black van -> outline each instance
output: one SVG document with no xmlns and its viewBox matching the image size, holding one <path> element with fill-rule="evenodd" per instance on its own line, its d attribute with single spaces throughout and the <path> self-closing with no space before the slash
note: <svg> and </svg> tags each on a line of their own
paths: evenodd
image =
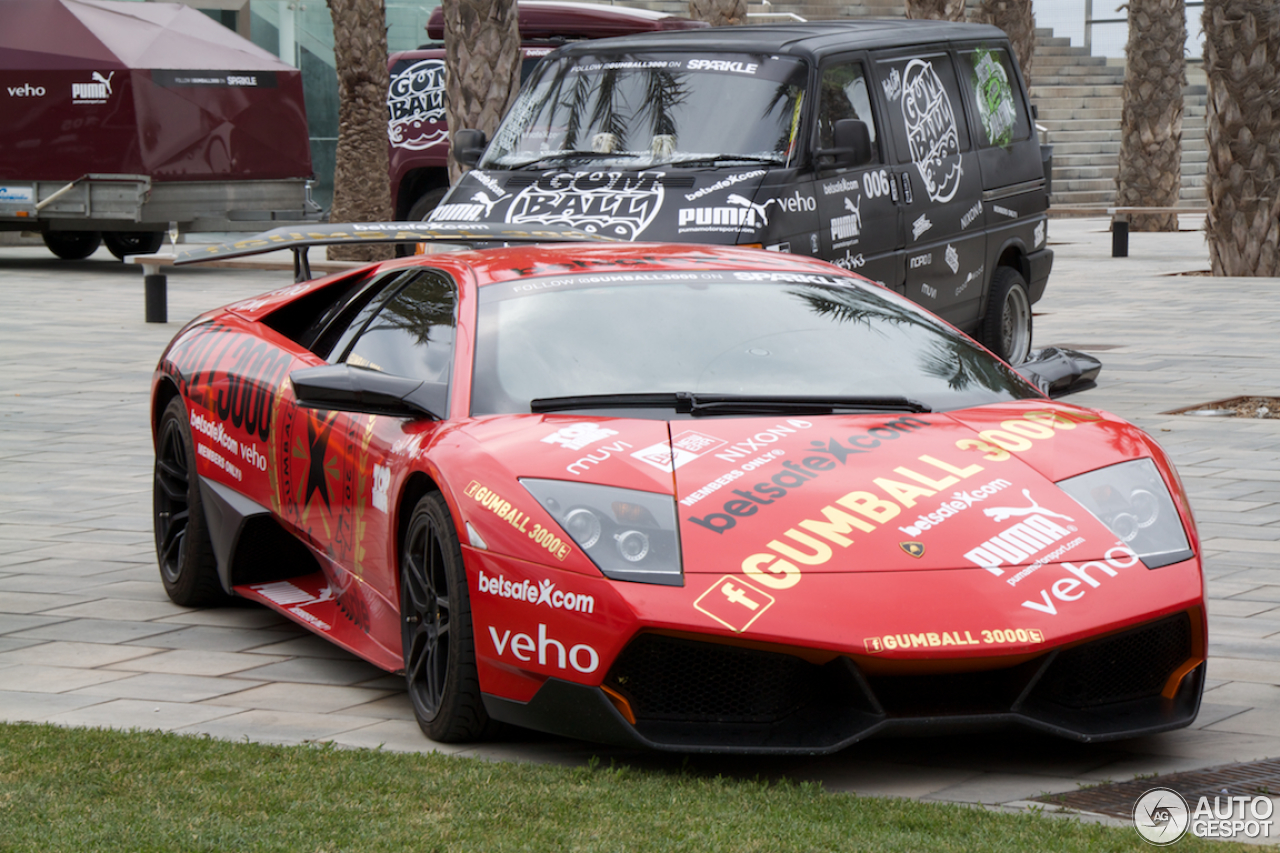
<svg viewBox="0 0 1280 853">
<path fill-rule="evenodd" d="M 870 20 L 734 27 L 630 36 L 565 46 L 549 55 L 529 79 L 491 142 L 477 131 L 460 131 L 453 140 L 459 161 L 477 167 L 457 183 L 431 218 L 456 222 L 499 222 L 564 226 L 632 240 L 752 245 L 822 258 L 901 292 L 971 334 L 1009 362 L 1021 362 L 1031 345 L 1031 305 L 1042 296 L 1054 257 L 1046 245 L 1046 181 L 1025 87 L 1004 32 L 994 27 L 918 20 Z"/>
</svg>

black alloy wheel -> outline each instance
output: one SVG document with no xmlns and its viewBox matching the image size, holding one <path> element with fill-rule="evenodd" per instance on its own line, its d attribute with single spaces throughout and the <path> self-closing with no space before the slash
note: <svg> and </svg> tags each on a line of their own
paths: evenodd
<svg viewBox="0 0 1280 853">
<path fill-rule="evenodd" d="M 407 690 L 419 726 L 428 737 L 439 742 L 462 742 L 482 737 L 491 726 L 481 700 L 468 593 L 460 546 L 444 498 L 438 493 L 430 493 L 419 500 L 408 525 L 401 554 L 401 607 L 403 654 Z"/>
<path fill-rule="evenodd" d="M 194 468 L 195 457 L 185 407 L 180 397 L 175 397 L 164 410 L 157 433 L 153 489 L 153 521 L 158 562 L 165 591 L 175 604 L 192 607 L 215 605 L 226 601 L 229 597 L 221 585 Z"/>
<path fill-rule="evenodd" d="M 154 254 L 164 244 L 165 232 L 103 232 L 103 241 L 108 249 L 116 258 L 123 260 L 128 255 L 137 255 Z"/>
</svg>

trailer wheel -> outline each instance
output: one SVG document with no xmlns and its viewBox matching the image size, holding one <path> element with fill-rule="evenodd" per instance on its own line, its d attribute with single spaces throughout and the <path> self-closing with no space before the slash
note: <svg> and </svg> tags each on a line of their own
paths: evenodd
<svg viewBox="0 0 1280 853">
<path fill-rule="evenodd" d="M 58 257 L 65 260 L 79 260 L 87 258 L 97 250 L 102 241 L 100 232 L 95 231 L 58 231 L 54 232 L 44 232 L 43 239 L 50 251 Z"/>
<path fill-rule="evenodd" d="M 165 232 L 103 232 L 103 241 L 110 252 L 121 261 L 126 255 L 137 254 L 153 254 L 164 244 Z"/>
<path fill-rule="evenodd" d="M 407 221 L 425 221 L 432 211 L 437 207 L 448 191 L 448 187 L 438 187 L 428 191 L 418 198 L 410 208 L 407 217 Z"/>
</svg>

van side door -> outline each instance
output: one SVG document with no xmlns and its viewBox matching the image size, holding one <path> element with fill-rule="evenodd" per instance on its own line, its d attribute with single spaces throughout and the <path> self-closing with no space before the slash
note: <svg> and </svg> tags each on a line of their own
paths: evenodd
<svg viewBox="0 0 1280 853">
<path fill-rule="evenodd" d="M 874 76 L 885 105 L 893 169 L 902 196 L 907 296 L 965 331 L 974 332 L 980 320 L 985 267 L 985 241 L 981 217 L 982 175 L 971 144 L 968 123 L 951 55 L 943 46 L 925 46 L 902 52 L 876 54 Z"/>
<path fill-rule="evenodd" d="M 821 257 L 847 270 L 853 271 L 902 293 L 903 286 L 902 232 L 898 185 L 885 161 L 883 124 L 873 104 L 870 76 L 864 57 L 836 59 L 820 68 L 815 147 L 818 152 L 833 148 L 835 122 L 852 118 L 866 122 L 872 145 L 872 162 L 849 168 L 836 167 L 834 157 L 815 155 L 817 200 L 821 224 Z"/>
</svg>

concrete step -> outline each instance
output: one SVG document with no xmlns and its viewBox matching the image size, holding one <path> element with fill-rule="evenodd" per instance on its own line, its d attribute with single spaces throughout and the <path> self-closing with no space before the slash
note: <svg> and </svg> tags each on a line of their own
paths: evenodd
<svg viewBox="0 0 1280 853">
<path fill-rule="evenodd" d="M 1042 47 L 1071 47 L 1071 42 L 1070 38 L 1053 36 L 1045 37 L 1041 36 L 1037 32 L 1036 39 L 1036 48 L 1037 52 Z"/>
<path fill-rule="evenodd" d="M 1041 99 L 1065 98 L 1122 97 L 1123 85 L 1086 86 L 1068 85 L 1049 86 L 1038 83 L 1033 83 L 1030 93 L 1033 101 Z"/>
<path fill-rule="evenodd" d="M 1046 128 L 1051 138 L 1056 138 L 1061 134 L 1076 131 L 1089 131 L 1118 130 L 1120 124 L 1118 115 L 1115 119 L 1076 119 L 1070 118 L 1049 120 L 1044 118 L 1042 113 L 1041 118 L 1036 121 L 1039 125 Z"/>
<path fill-rule="evenodd" d="M 1042 108 L 1038 110 L 1041 121 L 1057 121 L 1077 119 L 1084 120 L 1098 120 L 1114 122 L 1114 126 L 1119 126 L 1122 111 L 1118 108 L 1108 109 L 1095 109 L 1091 108 L 1069 109 Z"/>
<path fill-rule="evenodd" d="M 1110 166 L 1059 166 L 1055 156 L 1053 174 L 1054 186 L 1057 187 L 1059 181 L 1109 179 L 1114 179 L 1118 168 L 1114 165 Z"/>
<path fill-rule="evenodd" d="M 1093 56 L 1086 54 L 1050 54 L 1046 55 L 1037 50 L 1035 54 L 1035 67 L 1053 67 L 1088 68 L 1105 67 L 1107 63 L 1107 57 Z"/>
<path fill-rule="evenodd" d="M 1091 205 L 1096 206 L 1113 204 L 1115 199 L 1114 189 L 1108 192 L 1097 191 L 1081 192 L 1058 192 L 1055 185 L 1055 191 L 1051 196 L 1051 202 L 1054 207 L 1061 206 L 1077 205 L 1082 206 Z"/>
<path fill-rule="evenodd" d="M 1057 175 L 1055 173 L 1053 184 L 1054 193 L 1061 192 L 1067 193 L 1074 192 L 1098 192 L 1110 190 L 1115 191 L 1115 181 L 1114 176 L 1106 179 L 1069 179 L 1059 182 Z"/>
<path fill-rule="evenodd" d="M 1043 75 L 1037 74 L 1033 65 L 1033 87 L 1060 85 L 1115 85 L 1123 83 L 1123 76 L 1094 74 L 1088 75 L 1071 75 L 1053 74 Z"/>
<path fill-rule="evenodd" d="M 1068 109 L 1072 110 L 1095 109 L 1123 109 L 1123 99 L 1118 96 L 1113 97 L 1109 96 L 1099 95 L 1097 96 L 1072 96 L 1050 97 L 1037 96 L 1033 98 L 1033 102 L 1037 105 L 1042 115 L 1046 109 L 1061 110 Z"/>
<path fill-rule="evenodd" d="M 1117 166 L 1119 154 L 1118 150 L 1111 153 L 1100 153 L 1088 155 L 1081 155 L 1059 154 L 1055 144 L 1054 160 L 1055 168 L 1059 166 L 1072 167 L 1106 166 L 1113 167 Z"/>
<path fill-rule="evenodd" d="M 1069 39 L 1065 38 L 1053 39 L 1054 44 L 1047 44 L 1042 40 L 1037 40 L 1034 52 L 1037 59 L 1043 56 L 1090 56 L 1089 52 L 1082 47 L 1072 46 Z"/>
<path fill-rule="evenodd" d="M 1073 128 L 1058 131 L 1053 134 L 1052 140 L 1055 145 L 1061 144 L 1078 144 L 1119 143 L 1121 139 L 1121 132 L 1118 127 L 1114 126 L 1104 130 L 1082 130 Z"/>
</svg>

